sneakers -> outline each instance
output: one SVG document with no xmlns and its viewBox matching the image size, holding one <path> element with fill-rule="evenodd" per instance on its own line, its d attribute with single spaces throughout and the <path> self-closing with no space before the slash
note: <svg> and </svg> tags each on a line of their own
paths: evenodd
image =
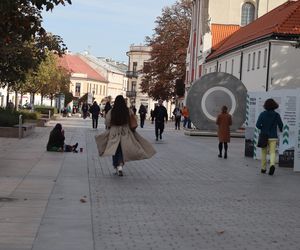
<svg viewBox="0 0 300 250">
<path fill-rule="evenodd" d="M 266 173 L 266 169 L 261 169 L 261 173 L 265 174 Z"/>
<path fill-rule="evenodd" d="M 162 134 L 160 134 L 160 140 L 162 140 Z"/>
<path fill-rule="evenodd" d="M 123 168 L 121 164 L 120 166 L 117 167 L 117 170 L 118 176 L 123 176 L 123 170 L 122 172 Z"/>
<path fill-rule="evenodd" d="M 275 166 L 272 165 L 269 170 L 269 175 L 273 175 L 275 171 Z"/>
<path fill-rule="evenodd" d="M 218 157 L 221 158 L 222 158 L 222 154 L 219 154 Z"/>
<path fill-rule="evenodd" d="M 224 159 L 227 159 L 227 153 L 224 154 Z"/>
</svg>

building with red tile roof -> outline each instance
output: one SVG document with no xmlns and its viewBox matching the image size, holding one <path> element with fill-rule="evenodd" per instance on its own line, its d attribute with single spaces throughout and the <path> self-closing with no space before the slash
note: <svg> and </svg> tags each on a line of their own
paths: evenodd
<svg viewBox="0 0 300 250">
<path fill-rule="evenodd" d="M 238 30 L 218 44 L 206 58 L 205 63 L 203 63 L 203 74 L 213 72 L 217 70 L 223 72 L 232 74 L 239 78 L 250 91 L 267 91 L 272 89 L 289 88 L 300 88 L 300 72 L 299 68 L 300 60 L 300 50 L 295 47 L 296 43 L 300 40 L 300 0 L 297 1 L 288 1 L 281 5 L 249 24 Z"/>
<path fill-rule="evenodd" d="M 190 39 L 189 45 L 187 51 L 187 63 L 186 80 L 185 82 L 187 91 L 192 83 L 199 78 L 204 72 L 203 64 L 206 62 L 206 57 L 210 55 L 211 51 L 219 48 L 227 38 L 238 30 L 257 19 L 283 3 L 287 1 L 287 0 L 218 0 L 193 0 L 193 5 L 191 26 Z"/>
<path fill-rule="evenodd" d="M 300 1 L 289 1 L 276 8 L 248 25 L 243 27 L 237 31 L 232 33 L 222 44 L 214 48 L 213 45 L 213 52 L 208 56 L 207 60 L 214 58 L 227 52 L 238 48 L 254 42 L 258 42 L 265 39 L 273 37 L 277 39 L 286 39 L 290 40 L 293 36 L 297 38 L 300 34 Z M 215 33 L 222 34 L 222 30 L 220 33 L 216 29 Z"/>
<path fill-rule="evenodd" d="M 60 65 L 69 71 L 73 75 L 80 75 L 80 74 L 87 79 L 104 82 L 108 82 L 107 81 L 104 76 L 103 76 L 96 71 L 85 62 L 77 55 L 69 54 L 65 55 L 59 59 Z"/>
<path fill-rule="evenodd" d="M 79 99 L 80 98 L 87 94 L 88 96 L 93 98 L 88 98 L 88 102 L 90 103 L 94 100 L 100 103 L 102 99 L 103 99 L 107 96 L 108 82 L 106 78 L 98 72 L 94 70 L 91 66 L 85 62 L 77 55 L 67 54 L 60 58 L 59 59 L 59 64 L 71 73 L 71 78 L 70 91 L 73 95 L 75 97 Z M 77 106 L 79 105 L 78 101 L 74 101 L 72 105 Z"/>
</svg>

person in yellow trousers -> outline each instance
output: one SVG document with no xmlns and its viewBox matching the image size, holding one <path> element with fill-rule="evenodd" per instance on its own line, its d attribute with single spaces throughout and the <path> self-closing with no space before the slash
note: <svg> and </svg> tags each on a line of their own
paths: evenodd
<svg viewBox="0 0 300 250">
<path fill-rule="evenodd" d="M 264 111 L 259 115 L 256 126 L 260 131 L 268 136 L 268 143 L 267 147 L 262 148 L 261 151 L 262 155 L 261 156 L 261 173 L 266 173 L 267 159 L 267 150 L 269 146 L 270 164 L 269 175 L 273 175 L 275 171 L 276 146 L 278 141 L 277 128 L 282 132 L 283 124 L 279 113 L 274 111 L 280 106 L 271 98 L 265 101 L 264 106 L 265 111 Z"/>
</svg>

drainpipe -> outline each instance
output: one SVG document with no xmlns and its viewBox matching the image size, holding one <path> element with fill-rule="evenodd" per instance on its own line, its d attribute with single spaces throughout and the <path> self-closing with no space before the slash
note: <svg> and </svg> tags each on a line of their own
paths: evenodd
<svg viewBox="0 0 300 250">
<path fill-rule="evenodd" d="M 267 69 L 266 84 L 266 92 L 268 92 L 269 88 L 269 79 L 270 69 L 270 65 L 271 49 L 271 42 L 269 42 L 268 49 L 268 56 Z"/>
<path fill-rule="evenodd" d="M 241 51 L 240 64 L 240 76 L 239 78 L 242 82 L 242 76 L 243 62 L 243 51 Z"/>
</svg>

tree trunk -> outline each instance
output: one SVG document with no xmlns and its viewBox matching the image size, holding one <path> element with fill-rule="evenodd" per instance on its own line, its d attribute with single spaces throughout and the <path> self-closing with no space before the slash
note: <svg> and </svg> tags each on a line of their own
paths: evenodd
<svg viewBox="0 0 300 250">
<path fill-rule="evenodd" d="M 50 98 L 51 100 L 51 108 L 53 104 L 53 96 L 52 93 Z"/>
<path fill-rule="evenodd" d="M 8 107 L 9 99 L 9 82 L 7 85 L 7 90 L 6 103 L 6 109 Z"/>
<path fill-rule="evenodd" d="M 43 105 L 43 94 L 41 94 L 41 105 Z"/>
<path fill-rule="evenodd" d="M 18 110 L 18 93 L 19 92 L 15 91 L 15 103 L 14 110 Z"/>
</svg>

